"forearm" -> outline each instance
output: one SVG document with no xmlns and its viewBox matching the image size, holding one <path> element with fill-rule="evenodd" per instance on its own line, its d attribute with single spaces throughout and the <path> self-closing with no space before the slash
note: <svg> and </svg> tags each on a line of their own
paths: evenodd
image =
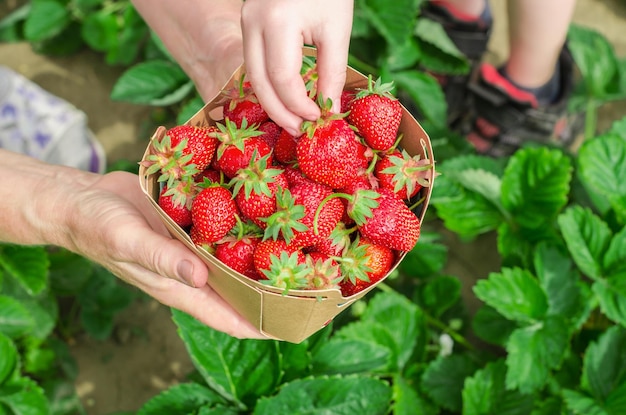
<svg viewBox="0 0 626 415">
<path fill-rule="evenodd" d="M 232 73 L 243 61 L 243 44 L 241 32 L 241 14 L 242 0 L 131 0 L 135 7 L 149 26 L 155 31 L 168 50 L 183 69 L 195 82 L 204 98 L 209 100 L 213 96 Z"/>
<path fill-rule="evenodd" d="M 0 241 L 21 244 L 48 244 L 71 247 L 71 239 L 68 232 L 70 213 L 71 199 L 75 193 L 92 185 L 98 179 L 96 175 L 64 167 L 45 164 L 26 156 L 0 149 L 0 175 L 3 179 L 3 184 L 0 188 Z M 74 189 L 70 193 L 65 189 Z"/>
</svg>

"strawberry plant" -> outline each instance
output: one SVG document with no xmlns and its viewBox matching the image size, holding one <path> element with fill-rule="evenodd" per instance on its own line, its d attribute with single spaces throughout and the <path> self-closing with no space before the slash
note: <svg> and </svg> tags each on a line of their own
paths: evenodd
<svg viewBox="0 0 626 415">
<path fill-rule="evenodd" d="M 118 283 L 116 278 L 101 268 L 78 256 L 63 250 L 0 244 L 0 414 L 73 414 L 82 412 L 82 406 L 74 391 L 73 382 L 79 371 L 65 341 L 83 330 L 94 338 L 101 339 L 110 336 L 113 326 L 113 318 L 135 298 L 131 291 Z"/>
</svg>

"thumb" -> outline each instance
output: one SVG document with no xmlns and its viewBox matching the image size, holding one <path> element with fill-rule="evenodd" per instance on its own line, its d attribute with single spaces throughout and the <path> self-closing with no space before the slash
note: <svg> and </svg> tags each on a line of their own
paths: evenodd
<svg viewBox="0 0 626 415">
<path fill-rule="evenodd" d="M 142 239 L 142 243 L 137 244 L 139 251 L 137 254 L 138 261 L 143 267 L 163 276 L 177 280 L 192 287 L 198 287 L 206 285 L 208 277 L 208 269 L 202 260 L 192 251 L 180 241 L 157 233 L 150 230 Z"/>
</svg>

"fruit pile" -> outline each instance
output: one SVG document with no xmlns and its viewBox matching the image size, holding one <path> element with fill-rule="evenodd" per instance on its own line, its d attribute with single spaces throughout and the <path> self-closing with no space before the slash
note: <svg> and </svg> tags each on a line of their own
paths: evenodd
<svg viewBox="0 0 626 415">
<path fill-rule="evenodd" d="M 339 288 L 344 298 L 353 295 L 384 278 L 395 264 L 400 254 L 413 249 L 420 235 L 420 220 L 412 210 L 423 201 L 421 189 L 430 185 L 433 171 L 431 159 L 410 155 L 399 147 L 402 106 L 392 94 L 393 85 L 369 78 L 367 88 L 343 91 L 340 113 L 332 113 L 330 101 L 317 96 L 315 65 L 304 65 L 303 75 L 311 97 L 320 105 L 322 115 L 317 121 L 303 123 L 301 136 L 292 136 L 272 121 L 259 103 L 249 82 L 243 77 L 223 92 L 223 120 L 209 126 L 179 125 L 162 132 L 151 142 L 149 154 L 142 162 L 148 174 L 157 174 L 160 185 L 159 205 L 170 218 L 190 235 L 192 241 L 234 270 L 252 279 L 285 290 L 317 290 Z"/>
</svg>

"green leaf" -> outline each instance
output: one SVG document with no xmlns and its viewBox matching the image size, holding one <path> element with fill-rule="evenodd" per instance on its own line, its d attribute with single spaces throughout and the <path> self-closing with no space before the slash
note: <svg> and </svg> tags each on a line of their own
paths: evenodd
<svg viewBox="0 0 626 415">
<path fill-rule="evenodd" d="M 213 406 L 227 403 L 217 393 L 197 383 L 183 383 L 171 387 L 148 400 L 138 411 L 136 415 L 158 415 L 162 414 L 175 415 L 185 415 L 195 413 L 201 406 Z"/>
<path fill-rule="evenodd" d="M 616 388 L 626 372 L 626 329 L 618 326 L 614 326 L 605 331 L 598 340 L 590 344 L 585 352 L 583 364 L 583 373 L 581 381 L 581 386 L 600 402 L 604 402 Z"/>
<path fill-rule="evenodd" d="M 546 147 L 523 148 L 514 154 L 509 161 L 503 176 L 501 193 L 503 206 L 510 214 L 515 222 L 525 227 L 533 229 L 540 228 L 550 224 L 567 203 L 572 173 L 572 167 L 569 159 L 560 150 L 550 149 Z"/>
<path fill-rule="evenodd" d="M 402 369 L 407 364 L 417 345 L 425 341 L 426 336 L 424 315 L 418 307 L 404 296 L 396 292 L 381 292 L 371 298 L 365 311 L 362 316 L 362 322 L 375 322 L 385 327 L 393 344 L 382 344 L 391 347 L 395 359 L 391 368 Z M 379 339 L 372 339 L 376 342 Z"/>
<path fill-rule="evenodd" d="M 498 179 L 502 173 L 502 168 L 495 160 L 482 156 L 471 155 L 455 157 L 442 163 L 438 169 L 441 174 L 437 179 L 437 185 L 433 189 L 431 203 L 437 210 L 438 216 L 443 220 L 446 227 L 464 237 L 471 237 L 497 229 L 503 221 L 502 211 L 498 207 L 499 203 L 494 205 L 492 196 L 484 197 L 496 188 Z M 463 179 L 466 171 L 479 171 L 480 169 L 482 177 L 489 177 L 487 184 L 483 185 L 473 183 L 469 180 Z"/>
<path fill-rule="evenodd" d="M 18 301 L 10 297 L 0 295 L 0 332 L 11 338 L 16 338 L 27 334 L 33 327 L 34 321 L 28 309 Z"/>
<path fill-rule="evenodd" d="M 9 377 L 15 369 L 18 363 L 18 354 L 16 346 L 10 338 L 1 333 L 0 334 L 0 390 L 2 389 L 2 385 Z"/>
<path fill-rule="evenodd" d="M 596 295 L 603 313 L 610 319 L 626 327 L 626 270 L 625 272 L 610 276 L 605 279 L 599 280 L 593 283 L 592 290 Z"/>
<path fill-rule="evenodd" d="M 623 179 L 626 169 L 626 140 L 616 132 L 602 135 L 585 141 L 579 150 L 579 174 L 587 192 L 595 196 L 594 202 L 598 205 L 597 201 L 602 197 L 608 201 L 622 224 L 626 222 L 626 184 Z"/>
<path fill-rule="evenodd" d="M 562 392 L 564 400 L 568 409 L 574 414 L 587 415 L 611 415 L 603 409 L 599 403 L 592 398 L 574 390 L 563 390 Z"/>
<path fill-rule="evenodd" d="M 82 291 L 89 281 L 94 272 L 94 264 L 84 257 L 64 249 L 53 251 L 49 254 L 50 266 L 50 272 L 49 276 L 51 289 L 56 296 L 75 296 Z"/>
<path fill-rule="evenodd" d="M 415 389 L 411 381 L 405 378 L 400 374 L 398 374 L 393 377 L 393 396 L 392 413 L 395 415 L 435 415 L 439 414 L 438 409 Z"/>
<path fill-rule="evenodd" d="M 188 121 L 191 118 L 199 111 L 201 110 L 204 105 L 204 102 L 201 97 L 197 95 L 195 97 L 184 104 L 177 116 L 177 124 L 181 125 Z"/>
<path fill-rule="evenodd" d="M 491 273 L 487 279 L 478 281 L 474 287 L 474 292 L 477 297 L 496 310 L 505 317 L 511 320 L 532 324 L 543 319 L 546 315 L 548 308 L 547 299 L 536 278 L 527 270 L 516 268 L 503 268 L 501 273 Z"/>
<path fill-rule="evenodd" d="M 467 355 L 454 354 L 447 356 L 439 356 L 429 364 L 422 376 L 421 381 L 422 390 L 439 406 L 454 412 L 460 412 L 462 408 L 462 393 L 465 379 L 473 375 L 478 368 L 475 362 Z"/>
<path fill-rule="evenodd" d="M 592 278 L 597 279 L 602 277 L 603 271 L 602 267 L 604 254 L 607 250 L 612 237 L 611 231 L 606 223 L 604 222 L 589 209 L 578 206 L 574 206 L 569 208 L 557 218 L 559 226 L 571 255 L 578 267 L 583 273 Z"/>
<path fill-rule="evenodd" d="M 483 369 L 477 371 L 473 376 L 466 379 L 462 393 L 463 401 L 462 415 L 527 415 L 532 409 L 534 402 L 534 397 L 531 395 L 524 395 L 519 392 L 514 390 L 510 391 L 505 388 L 505 378 L 506 368 L 503 360 L 488 363 Z"/>
<path fill-rule="evenodd" d="M 618 195 L 626 195 L 626 182 L 623 177 L 626 177 L 626 140 L 616 134 L 605 134 L 585 141 L 581 146 L 578 153 L 579 173 L 585 184 L 604 195 L 611 197 Z"/>
<path fill-rule="evenodd" d="M 105 52 L 114 47 L 118 41 L 118 21 L 117 16 L 105 10 L 99 10 L 99 11 L 88 14 L 83 21 L 81 28 L 82 37 L 89 46 L 96 51 Z"/>
<path fill-rule="evenodd" d="M 407 13 L 407 10 L 417 10 L 420 0 L 398 0 L 390 3 L 384 0 L 361 0 L 356 3 L 364 15 L 375 29 L 386 39 L 389 44 L 404 44 L 408 38 L 412 36 L 416 21 L 416 13 Z"/>
<path fill-rule="evenodd" d="M 515 330 L 510 336 L 506 346 L 507 352 L 506 362 L 507 366 L 506 385 L 508 389 L 519 389 L 520 393 L 529 394 L 540 390 L 548 380 L 552 369 L 556 369 L 560 365 L 569 344 L 569 336 L 567 324 L 561 316 L 548 316 L 545 321 Z"/>
<path fill-rule="evenodd" d="M 143 19 L 133 7 L 127 7 L 122 16 L 123 25 L 117 36 L 117 40 L 107 52 L 106 57 L 107 64 L 112 65 L 121 65 L 128 66 L 135 62 L 141 47 L 143 48 L 144 40 L 148 32 L 148 27 Z"/>
<path fill-rule="evenodd" d="M 44 247 L 38 246 L 24 246 L 0 244 L 0 267 L 5 269 L 7 273 L 20 283 L 20 284 L 29 294 L 34 296 L 45 290 L 48 285 L 48 273 L 49 261 Z"/>
<path fill-rule="evenodd" d="M 501 212 L 490 202 L 482 196 L 470 191 L 465 190 L 460 185 L 444 174 L 437 178 L 437 185 L 433 189 L 433 198 L 430 203 L 436 208 L 436 213 L 443 221 L 446 228 L 458 234 L 463 238 L 472 238 L 477 236 L 497 229 L 503 220 Z"/>
<path fill-rule="evenodd" d="M 429 277 L 440 272 L 446 266 L 448 249 L 446 245 L 440 242 L 441 234 L 437 232 L 430 232 L 422 228 L 419 241 L 411 251 L 409 251 L 399 266 L 401 273 L 408 276 L 422 278 Z"/>
<path fill-rule="evenodd" d="M 368 415 L 387 414 L 391 401 L 391 388 L 387 383 L 381 380 L 369 377 L 350 376 L 346 377 L 317 378 L 297 380 L 291 383 L 285 384 L 276 395 L 268 398 L 261 398 L 254 409 L 253 415 L 300 414 L 314 413 L 340 415 L 369 414 Z"/>
<path fill-rule="evenodd" d="M 626 271 L 626 226 L 613 236 L 613 237 L 609 245 L 609 247 L 603 258 L 603 269 L 605 269 L 607 273 L 612 274 L 624 271 Z"/>
<path fill-rule="evenodd" d="M 31 42 L 39 41 L 53 37 L 61 33 L 67 27 L 70 22 L 71 17 L 65 5 L 55 0 L 36 0 L 31 2 L 31 7 L 30 12 L 24 24 L 24 34 L 27 40 Z"/>
<path fill-rule="evenodd" d="M 537 247 L 534 257 L 534 263 L 538 278 L 543 289 L 547 295 L 549 306 L 548 315 L 562 316 L 569 321 L 572 329 L 578 329 L 587 317 L 591 310 L 588 292 L 584 290 L 582 283 L 570 257 L 556 247 L 541 242 Z"/>
<path fill-rule="evenodd" d="M 446 311 L 456 304 L 461 299 L 461 283 L 458 278 L 447 276 L 437 276 L 426 283 L 420 291 L 421 303 L 426 310 L 434 317 L 440 317 Z"/>
<path fill-rule="evenodd" d="M 436 73 L 443 74 L 466 74 L 470 68 L 469 62 L 466 57 L 456 46 L 449 37 L 440 23 L 430 19 L 420 18 L 417 23 L 414 34 L 420 41 L 419 45 L 423 52 L 421 63 L 424 67 Z"/>
<path fill-rule="evenodd" d="M 489 306 L 481 306 L 476 312 L 472 320 L 472 328 L 478 337 L 492 344 L 504 346 L 510 335 L 517 327 L 517 324 L 505 318 L 493 308 Z"/>
<path fill-rule="evenodd" d="M 81 307 L 80 319 L 86 331 L 92 336 L 97 339 L 106 339 L 112 332 L 115 316 L 130 305 L 134 298 L 134 294 L 130 287 L 121 283 L 115 276 L 102 267 L 96 267 L 95 272 L 77 297 L 77 299 Z"/>
<path fill-rule="evenodd" d="M 388 344 L 392 341 L 387 340 L 386 342 L 379 340 L 383 337 L 388 336 L 383 327 L 371 324 L 359 324 L 358 327 L 368 329 L 367 334 L 376 336 L 377 342 L 354 339 L 343 339 L 339 337 L 334 337 L 329 341 L 320 347 L 319 351 L 313 356 L 312 365 L 312 372 L 316 374 L 350 374 L 364 372 L 373 372 L 382 370 L 388 367 L 391 353 L 390 348 L 377 343 Z"/>
<path fill-rule="evenodd" d="M 586 86 L 587 95 L 597 99 L 601 99 L 610 92 L 615 92 L 619 85 L 618 80 L 619 75 L 617 62 L 613 47 L 609 41 L 601 34 L 595 30 L 578 25 L 572 24 L 569 29 L 568 36 L 568 44 L 577 66 L 581 72 L 583 81 Z"/>
<path fill-rule="evenodd" d="M 606 400 L 605 405 L 609 413 L 614 414 L 622 414 L 626 413 L 626 379 L 624 379 L 620 385 L 613 390 Z"/>
<path fill-rule="evenodd" d="M 179 101 L 193 89 L 193 84 L 185 73 L 176 63 L 159 60 L 141 62 L 123 73 L 114 86 L 111 95 L 111 99 L 140 104 L 163 106 Z"/>
<path fill-rule="evenodd" d="M 32 379 L 24 377 L 20 377 L 8 384 L 5 384 L 0 395 L 0 408 L 4 405 L 10 409 L 12 415 L 40 415 L 49 413 L 49 403 L 42 388 Z"/>
<path fill-rule="evenodd" d="M 196 368 L 210 387 L 222 396 L 232 402 L 247 405 L 252 405 L 258 397 L 271 394 L 277 385 L 280 378 L 280 360 L 276 343 L 272 341 L 246 340 L 240 340 L 210 328 L 187 314 L 173 309 L 172 314 L 180 335 Z"/>
<path fill-rule="evenodd" d="M 446 125 L 447 104 L 442 90 L 436 79 L 432 76 L 428 74 L 414 70 L 401 71 L 394 72 L 392 76 L 397 87 L 407 92 L 410 97 L 415 103 L 420 111 L 421 115 L 438 127 L 442 127 Z"/>
</svg>

